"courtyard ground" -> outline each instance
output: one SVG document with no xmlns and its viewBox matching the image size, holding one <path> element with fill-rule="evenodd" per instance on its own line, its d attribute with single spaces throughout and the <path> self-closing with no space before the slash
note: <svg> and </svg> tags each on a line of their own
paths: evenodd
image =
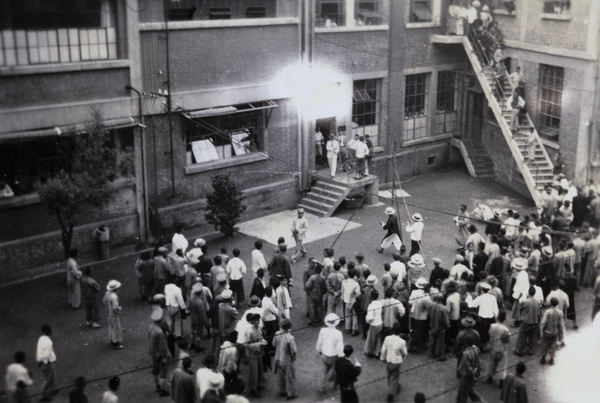
<svg viewBox="0 0 600 403">
<path fill-rule="evenodd" d="M 92 402 L 99 402 L 111 375 L 118 374 L 121 378 L 120 400 L 124 402 L 167 402 L 171 398 L 159 398 L 154 391 L 153 377 L 150 373 L 147 339 L 150 311 L 148 304 L 140 301 L 133 266 L 137 253 L 120 250 L 120 255 L 108 261 L 93 264 L 95 276 L 104 287 L 111 278 L 124 283 L 120 295 L 123 311 L 124 340 L 125 350 L 113 350 L 108 343 L 106 326 L 96 330 L 85 327 L 84 312 L 71 310 L 67 305 L 65 275 L 53 275 L 0 289 L 0 367 L 4 368 L 11 362 L 14 351 L 23 350 L 27 355 L 27 366 L 32 370 L 35 382 L 30 391 L 38 394 L 43 380 L 41 372 L 35 364 L 35 347 L 41 324 L 52 324 L 57 363 L 58 383 L 62 390 L 54 401 L 65 402 L 76 376 L 83 375 L 90 381 L 85 391 Z M 356 211 L 339 211 L 332 220 L 308 216 L 311 236 L 307 245 L 308 255 L 291 268 L 296 283 L 291 292 L 295 306 L 292 310 L 293 331 L 298 345 L 297 378 L 301 402 L 336 401 L 340 399 L 336 391 L 321 397 L 315 388 L 322 373 L 315 346 L 319 328 L 308 327 L 304 307 L 305 297 L 300 282 L 309 256 L 322 257 L 322 249 L 333 245 L 336 257 L 345 256 L 351 261 L 359 251 L 364 254 L 373 274 L 380 278 L 383 273 L 383 263 L 391 261 L 391 249 L 380 255 L 375 250 L 384 234 L 377 221 L 385 218 L 384 210 L 390 203 L 382 198 L 380 205 L 364 207 Z M 461 203 L 467 203 L 471 211 L 479 201 L 495 208 L 512 208 L 524 213 L 532 206 L 530 201 L 488 179 L 473 179 L 463 170 L 433 172 L 412 178 L 402 184 L 410 213 L 420 212 L 424 218 L 423 252 L 428 266 L 434 257 L 442 258 L 444 268 L 450 268 L 456 251 L 454 239 L 456 228 L 452 219 Z M 588 289 L 583 289 L 576 295 L 580 329 L 575 331 L 567 324 L 566 347 L 558 351 L 555 367 L 539 365 L 539 357 L 525 357 L 528 367 L 527 374 L 530 402 L 594 402 L 600 394 L 597 381 L 599 360 L 598 335 L 593 333 L 589 319 L 593 297 Z M 411 402 L 415 393 L 421 390 L 431 402 L 453 402 L 456 396 L 455 359 L 451 357 L 446 362 L 432 361 L 425 353 L 410 355 L 402 366 L 400 402 Z M 253 245 L 258 236 L 268 242 L 263 249 L 266 259 L 271 258 L 277 236 L 283 236 L 291 242 L 290 224 L 296 212 L 290 211 L 239 225 L 242 232 L 230 238 L 209 238 L 209 255 L 213 256 L 221 246 L 240 249 L 247 266 Z M 382 362 L 363 356 L 363 339 L 344 334 L 345 342 L 354 345 L 356 358 L 361 362 L 363 370 L 356 385 L 361 401 L 371 402 L 385 401 L 387 390 L 385 368 Z M 267 387 L 260 401 L 278 401 L 277 381 L 272 373 L 267 375 Z M 477 389 L 488 402 L 499 402 L 499 389 L 482 382 Z M 194 368 L 199 368 L 204 354 L 193 355 Z M 407 210 L 400 205 L 400 222 L 407 223 Z M 511 328 L 511 351 L 516 341 L 517 328 Z M 508 366 L 516 365 L 518 357 L 508 353 Z M 245 289 L 248 294 L 251 287 L 251 274 L 245 277 Z M 183 231 L 190 241 L 200 234 Z M 350 226 L 342 225 L 351 218 Z M 244 366 L 241 377 L 247 374 Z"/>
</svg>

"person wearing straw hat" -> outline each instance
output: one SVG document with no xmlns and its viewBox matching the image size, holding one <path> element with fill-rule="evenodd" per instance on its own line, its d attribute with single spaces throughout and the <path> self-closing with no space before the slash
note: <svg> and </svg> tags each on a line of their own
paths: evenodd
<svg viewBox="0 0 600 403">
<path fill-rule="evenodd" d="M 498 315 L 499 311 L 497 300 L 494 296 L 488 293 L 492 287 L 488 282 L 482 282 L 480 283 L 482 294 L 467 304 L 471 308 L 478 308 L 478 314 L 480 319 L 478 329 L 483 343 L 487 343 L 489 340 L 489 329 L 492 323 L 494 323 L 495 319 Z"/>
<path fill-rule="evenodd" d="M 169 351 L 165 334 L 160 325 L 163 320 L 164 313 L 161 308 L 156 308 L 151 315 L 151 319 L 153 322 L 149 327 L 149 350 L 148 350 L 152 360 L 152 373 L 154 377 L 156 388 L 156 392 L 161 396 L 168 396 L 166 377 L 167 373 L 167 365 L 171 355 Z"/>
<path fill-rule="evenodd" d="M 411 331 L 411 339 L 409 352 L 417 352 L 420 350 L 425 349 L 428 337 L 429 325 L 429 318 L 428 314 L 431 303 L 432 302 L 428 292 L 430 286 L 428 282 L 425 278 L 419 278 L 415 283 L 415 287 L 410 294 L 409 303 L 411 307 L 410 315 L 412 328 Z"/>
<path fill-rule="evenodd" d="M 324 321 L 325 327 L 320 330 L 316 345 L 316 350 L 322 358 L 324 371 L 321 382 L 319 392 L 324 394 L 333 382 L 335 384 L 336 377 L 335 366 L 336 359 L 343 356 L 344 343 L 342 332 L 336 328 L 340 321 L 339 316 L 334 313 L 326 314 Z"/>
<path fill-rule="evenodd" d="M 226 397 L 223 390 L 224 384 L 224 379 L 219 376 L 215 376 L 210 378 L 208 382 L 208 387 L 201 401 L 203 403 L 220 403 L 225 402 Z"/>
<path fill-rule="evenodd" d="M 398 218 L 395 214 L 397 212 L 391 207 L 387 207 L 384 213 L 388 215 L 388 220 L 384 223 L 380 219 L 379 222 L 382 227 L 382 229 L 387 230 L 386 236 L 382 239 L 381 246 L 375 249 L 380 253 L 383 253 L 384 249 L 386 249 L 392 245 L 395 246 L 397 251 L 399 251 L 402 245 L 402 241 L 399 223 Z"/>
<path fill-rule="evenodd" d="M 460 378 L 461 376 L 458 369 L 460 365 L 462 359 L 463 353 L 469 346 L 469 340 L 475 340 L 474 344 L 479 346 L 480 342 L 480 337 L 478 332 L 473 328 L 476 324 L 475 320 L 472 316 L 468 315 L 462 318 L 460 323 L 464 327 L 458 334 L 454 343 L 453 349 L 453 353 L 457 359 L 457 378 Z"/>
<path fill-rule="evenodd" d="M 191 325 L 191 349 L 196 349 L 196 352 L 201 352 L 205 349 L 201 346 L 200 341 L 202 337 L 203 329 L 207 329 L 207 334 L 210 335 L 210 324 L 208 318 L 208 312 L 209 306 L 206 293 L 202 283 L 198 282 L 193 285 L 192 289 L 193 297 L 188 301 L 187 308 L 189 312 Z"/>
<path fill-rule="evenodd" d="M 410 288 L 413 289 L 417 280 L 423 276 L 426 266 L 422 255 L 417 253 L 411 256 L 411 260 L 408 263 L 407 278 L 407 282 L 411 284 Z"/>
<path fill-rule="evenodd" d="M 124 348 L 122 341 L 122 330 L 120 318 L 122 308 L 117 293 L 121 286 L 120 282 L 116 280 L 110 280 L 106 288 L 107 290 L 104 296 L 103 301 L 106 310 L 108 321 L 108 336 L 112 344 L 115 349 L 120 349 Z"/>
<path fill-rule="evenodd" d="M 457 243 L 460 250 L 464 249 L 466 245 L 466 240 L 469 234 L 467 228 L 470 222 L 470 215 L 466 208 L 469 207 L 465 204 L 461 204 L 459 208 L 459 214 L 453 218 L 454 221 L 457 227 L 457 235 L 454 237 Z"/>
<path fill-rule="evenodd" d="M 199 262 L 199 259 L 203 254 L 201 247 L 205 245 L 206 241 L 202 238 L 197 238 L 194 242 L 195 247 L 189 250 L 186 254 L 189 263 L 192 267 L 196 268 Z"/>
<path fill-rule="evenodd" d="M 512 312 L 512 318 L 517 326 L 521 321 L 521 312 L 520 303 L 526 299 L 528 291 L 530 287 L 529 278 L 527 271 L 527 259 L 515 258 L 511 265 L 513 272 L 516 272 L 516 276 L 511 296 L 514 302 Z"/>
<path fill-rule="evenodd" d="M 409 256 L 411 256 L 417 253 L 421 253 L 422 234 L 424 227 L 423 219 L 420 213 L 415 213 L 411 216 L 413 223 L 407 223 L 406 227 L 406 231 L 410 234 L 411 244 L 411 248 Z"/>
<path fill-rule="evenodd" d="M 520 303 L 521 316 L 522 320 L 518 334 L 517 343 L 515 348 L 513 351 L 515 355 L 520 356 L 524 355 L 527 351 L 528 355 L 533 355 L 534 353 L 541 313 L 540 303 L 535 298 L 536 289 L 533 286 L 528 289 L 528 295 L 526 299 Z"/>
<path fill-rule="evenodd" d="M 281 323 L 281 330 L 277 331 L 273 340 L 273 345 L 275 348 L 275 373 L 279 372 L 279 386 L 280 396 L 285 396 L 288 400 L 292 400 L 298 397 L 296 386 L 295 362 L 297 353 L 295 338 L 290 332 L 293 323 L 287 318 Z"/>
<path fill-rule="evenodd" d="M 380 359 L 386 363 L 387 381 L 389 389 L 388 388 L 387 402 L 394 402 L 400 391 L 400 384 L 401 364 L 408 354 L 406 342 L 401 336 L 401 325 L 395 324 L 390 334 L 384 339 L 381 352 Z"/>
<path fill-rule="evenodd" d="M 304 208 L 298 208 L 297 212 L 297 216 L 293 219 L 291 228 L 292 234 L 296 244 L 295 252 L 291 259 L 292 264 L 295 264 L 296 260 L 300 255 L 304 256 L 308 253 L 303 244 L 309 227 L 307 219 L 304 216 Z"/>
<path fill-rule="evenodd" d="M 263 387 L 263 357 L 265 353 L 265 347 L 267 346 L 267 342 L 263 336 L 260 326 L 261 315 L 256 313 L 252 313 L 247 316 L 247 319 L 251 326 L 250 328 L 246 329 L 243 337 L 246 357 L 248 358 L 248 381 L 247 385 L 251 395 L 260 399 L 260 391 Z"/>
<path fill-rule="evenodd" d="M 362 295 L 359 297 L 357 297 L 357 302 L 360 301 L 360 310 L 357 310 L 358 319 L 363 331 L 362 337 L 366 340 L 369 327 L 369 325 L 366 321 L 366 316 L 368 307 L 372 301 L 372 293 L 376 291 L 375 286 L 378 282 L 378 279 L 373 275 L 369 275 L 366 280 L 365 285 L 362 291 Z"/>
</svg>

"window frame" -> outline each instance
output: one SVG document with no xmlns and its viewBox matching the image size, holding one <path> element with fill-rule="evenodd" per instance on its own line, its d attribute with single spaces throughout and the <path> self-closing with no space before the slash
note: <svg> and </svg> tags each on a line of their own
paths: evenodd
<svg viewBox="0 0 600 403">
<path fill-rule="evenodd" d="M 385 18 L 380 9 L 381 7 L 380 0 L 355 0 L 354 11 L 355 26 L 370 26 L 385 25 Z"/>
<path fill-rule="evenodd" d="M 382 80 L 379 78 L 372 78 L 374 79 L 353 80 L 352 121 L 359 125 L 352 128 L 352 135 L 356 134 L 363 135 L 368 134 L 374 146 L 379 145 L 379 131 L 381 107 L 381 92 Z"/>
<path fill-rule="evenodd" d="M 538 89 L 538 120 L 539 134 L 545 139 L 557 143 L 559 142 L 562 110 L 562 98 L 564 87 L 564 69 L 563 67 L 544 64 L 540 64 L 539 68 Z"/>
<path fill-rule="evenodd" d="M 438 135 L 456 131 L 457 119 L 457 113 L 458 81 L 458 76 L 454 70 L 442 70 L 438 72 L 438 78 L 436 94 L 436 125 L 435 134 Z"/>
<path fill-rule="evenodd" d="M 405 76 L 404 113 L 404 122 L 403 141 L 419 140 L 428 137 L 428 128 L 429 124 L 428 113 L 428 101 L 429 82 L 431 73 L 419 73 Z M 411 101 L 412 98 L 416 101 Z"/>
<path fill-rule="evenodd" d="M 542 6 L 542 14 L 547 15 L 571 16 L 571 1 L 556 1 L 544 0 Z M 557 6 L 560 7 L 560 10 L 557 10 Z"/>
<path fill-rule="evenodd" d="M 315 0 L 315 27 L 344 27 L 347 25 L 346 18 L 346 5 L 344 0 Z M 331 6 L 336 5 L 338 6 L 337 12 L 333 13 L 331 12 L 323 13 L 323 6 L 327 5 Z M 331 20 L 332 23 L 335 22 L 336 26 L 328 25 L 327 20 Z M 325 16 L 336 16 L 335 21 L 330 18 L 325 18 Z"/>
</svg>

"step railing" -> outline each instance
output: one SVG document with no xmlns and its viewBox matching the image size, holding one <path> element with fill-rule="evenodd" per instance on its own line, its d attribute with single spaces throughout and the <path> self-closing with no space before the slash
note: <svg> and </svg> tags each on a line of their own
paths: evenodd
<svg viewBox="0 0 600 403">
<path fill-rule="evenodd" d="M 503 88 L 498 82 L 490 66 L 488 72 L 492 72 L 492 76 L 491 81 L 494 85 L 495 89 L 491 88 L 490 82 L 485 75 L 485 64 L 489 65 L 490 61 L 474 30 L 470 27 L 468 34 L 463 40 L 464 47 L 489 102 L 489 105 L 494 114 L 519 170 L 522 174 L 523 178 L 531 196 L 534 201 L 538 206 L 542 204 L 535 179 L 528 166 L 525 164 L 523 156 L 514 138 L 511 130 L 506 119 L 503 114 L 502 107 L 495 94 L 499 94 L 498 95 L 504 104 L 505 98 Z"/>
</svg>

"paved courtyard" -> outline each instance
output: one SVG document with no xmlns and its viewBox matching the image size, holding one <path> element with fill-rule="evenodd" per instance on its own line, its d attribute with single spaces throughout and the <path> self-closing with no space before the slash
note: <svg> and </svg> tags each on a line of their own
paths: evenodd
<svg viewBox="0 0 600 403">
<path fill-rule="evenodd" d="M 108 343 L 105 327 L 95 330 L 84 326 L 84 312 L 71 310 L 67 305 L 65 275 L 55 275 L 3 288 L 0 293 L 0 367 L 4 368 L 11 362 L 14 351 L 23 350 L 27 353 L 27 365 L 34 374 L 34 384 L 30 390 L 36 394 L 40 389 L 43 377 L 35 362 L 35 346 L 41 324 L 49 323 L 53 326 L 59 386 L 64 388 L 54 401 L 67 401 L 68 392 L 76 376 L 84 375 L 90 382 L 86 390 L 91 402 L 99 402 L 111 374 L 120 374 L 122 387 L 119 395 L 122 402 L 167 402 L 171 398 L 159 398 L 154 391 L 147 345 L 147 329 L 150 322 L 150 307 L 139 299 L 133 265 L 136 254 L 130 253 L 109 261 L 93 264 L 95 275 L 103 287 L 112 278 L 122 281 L 121 301 L 123 306 L 124 350 L 113 350 Z M 383 209 L 390 203 L 382 198 L 380 206 L 360 208 L 344 228 L 353 211 L 340 211 L 332 218 L 324 219 L 308 216 L 310 230 L 307 258 L 300 259 L 292 268 L 296 286 L 292 288 L 292 299 L 296 306 L 292 310 L 293 331 L 298 345 L 297 379 L 301 396 L 297 401 L 306 402 L 340 400 L 337 393 L 319 397 L 315 384 L 321 374 L 318 356 L 314 349 L 319 329 L 307 327 L 304 305 L 305 299 L 300 280 L 309 256 L 321 258 L 323 248 L 331 246 L 344 227 L 334 246 L 336 257 L 345 256 L 351 261 L 359 251 L 366 255 L 365 261 L 379 279 L 383 273 L 383 263 L 391 261 L 391 250 L 379 255 L 375 250 L 384 234 L 377 219 L 384 219 Z M 532 207 L 531 202 L 490 180 L 472 178 L 462 170 L 429 173 L 403 182 L 409 213 L 420 212 L 424 218 L 423 252 L 429 266 L 433 257 L 441 257 L 444 267 L 450 268 L 456 251 L 454 243 L 455 228 L 452 218 L 461 203 L 467 203 L 471 211 L 479 201 L 495 208 L 513 208 L 523 212 Z M 593 402 L 600 394 L 597 378 L 600 359 L 599 335 L 592 330 L 589 318 L 593 299 L 589 290 L 583 289 L 576 295 L 580 329 L 574 332 L 567 324 L 566 347 L 558 352 L 555 367 L 541 366 L 538 357 L 526 357 L 528 369 L 525 375 L 529 383 L 530 402 Z M 411 402 L 415 392 L 423 391 L 431 402 L 453 402 L 456 396 L 455 359 L 451 358 L 445 362 L 432 361 L 426 354 L 410 355 L 402 366 L 400 401 Z M 208 245 L 211 257 L 222 246 L 239 248 L 247 265 L 257 235 L 268 241 L 263 250 L 267 258 L 271 257 L 277 237 L 282 236 L 291 241 L 290 224 L 295 212 L 286 212 L 240 224 L 241 232 L 230 238 L 210 239 Z M 356 358 L 362 363 L 363 371 L 356 386 L 362 402 L 384 401 L 386 396 L 385 368 L 382 362 L 367 358 L 362 354 L 363 339 L 344 334 L 345 342 L 354 345 Z M 267 387 L 261 401 L 279 401 L 276 379 L 272 373 L 267 375 Z M 483 382 L 477 388 L 488 402 L 499 401 L 499 389 Z M 402 205 L 399 212 L 401 222 L 407 222 L 407 210 Z M 193 357 L 194 368 L 199 368 L 203 357 L 202 353 Z M 252 275 L 247 275 L 245 281 L 246 293 L 250 291 Z M 509 353 L 509 365 L 514 365 L 519 358 Z M 511 348 L 515 342 L 517 329 L 512 327 Z M 197 235 L 193 231 L 183 232 L 192 241 Z M 242 376 L 247 374 L 244 366 Z"/>
</svg>

